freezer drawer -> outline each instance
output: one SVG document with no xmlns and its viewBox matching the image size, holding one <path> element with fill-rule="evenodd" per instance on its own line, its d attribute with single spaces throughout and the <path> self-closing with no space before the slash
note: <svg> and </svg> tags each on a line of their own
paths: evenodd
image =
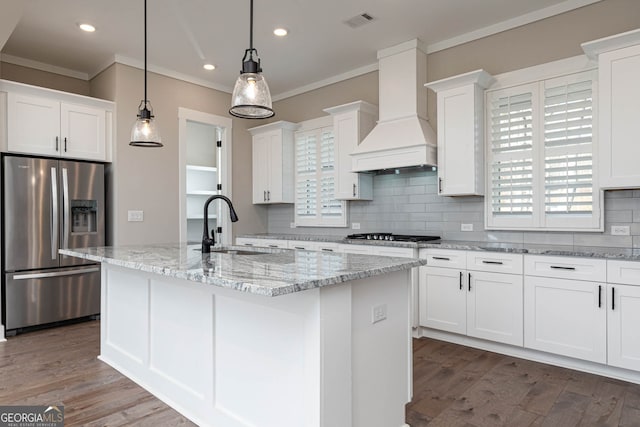
<svg viewBox="0 0 640 427">
<path fill-rule="evenodd" d="M 6 320 L 5 329 L 10 330 L 77 318 L 100 313 L 100 265 L 93 265 L 77 268 L 33 271 L 10 273 L 5 274 L 5 308 Z"/>
</svg>

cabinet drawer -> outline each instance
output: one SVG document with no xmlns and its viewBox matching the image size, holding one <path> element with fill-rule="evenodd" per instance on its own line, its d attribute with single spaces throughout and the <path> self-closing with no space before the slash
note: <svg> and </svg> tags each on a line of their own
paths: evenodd
<svg viewBox="0 0 640 427">
<path fill-rule="evenodd" d="M 606 260 L 600 259 L 580 258 L 530 255 L 524 255 L 524 269 L 525 275 L 534 276 L 554 277 L 568 279 L 594 281 L 606 281 Z"/>
<path fill-rule="evenodd" d="M 640 286 L 640 262 L 609 260 L 607 263 L 607 282 L 612 283 L 626 284 Z"/>
<path fill-rule="evenodd" d="M 523 270 L 523 254 L 514 254 L 494 252 L 489 252 L 467 251 L 466 264 L 468 270 L 482 271 L 515 274 L 522 274 Z"/>
<path fill-rule="evenodd" d="M 361 245 L 343 244 L 339 244 L 339 251 L 343 253 L 360 254 L 373 254 L 372 247 L 368 245 Z"/>
<path fill-rule="evenodd" d="M 268 247 L 275 248 L 282 248 L 286 249 L 288 246 L 287 241 L 283 240 L 271 239 L 237 238 L 235 243 L 240 246 Z"/>
<path fill-rule="evenodd" d="M 420 258 L 427 259 L 427 266 L 451 268 L 462 269 L 466 269 L 466 251 L 436 249 L 422 249 L 420 252 Z"/>
</svg>

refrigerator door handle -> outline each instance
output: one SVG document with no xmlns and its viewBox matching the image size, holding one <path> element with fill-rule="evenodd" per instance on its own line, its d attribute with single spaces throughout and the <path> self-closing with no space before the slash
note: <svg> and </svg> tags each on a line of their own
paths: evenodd
<svg viewBox="0 0 640 427">
<path fill-rule="evenodd" d="M 51 260 L 58 260 L 58 227 L 59 229 L 58 223 L 59 219 L 58 214 L 58 200 L 57 177 L 57 171 L 55 167 L 51 167 L 51 188 L 52 198 L 51 225 Z"/>
<path fill-rule="evenodd" d="M 59 272 L 32 273 L 24 274 L 17 274 L 13 276 L 13 280 L 21 280 L 32 279 L 45 278 L 67 276 L 83 274 L 101 271 L 99 267 L 92 267 L 90 268 L 78 269 Z"/>
<path fill-rule="evenodd" d="M 68 177 L 67 168 L 62 168 L 63 202 L 63 228 L 62 233 L 63 238 L 62 249 L 68 249 L 68 244 L 70 229 L 70 206 L 68 186 Z"/>
</svg>

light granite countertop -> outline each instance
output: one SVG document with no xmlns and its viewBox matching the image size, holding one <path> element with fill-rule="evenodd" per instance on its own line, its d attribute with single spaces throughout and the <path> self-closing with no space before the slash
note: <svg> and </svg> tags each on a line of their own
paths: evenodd
<svg viewBox="0 0 640 427">
<path fill-rule="evenodd" d="M 237 237 L 246 238 L 307 241 L 330 242 L 344 244 L 350 244 L 384 246 L 401 247 L 420 249 L 426 248 L 501 252 L 540 255 L 599 258 L 634 261 L 640 261 L 640 248 L 635 249 L 610 247 L 591 247 L 510 243 L 492 242 L 474 242 L 439 240 L 421 243 L 355 239 L 348 239 L 338 236 L 281 234 L 248 234 Z"/>
<path fill-rule="evenodd" d="M 259 248 L 251 249 L 255 254 L 247 255 L 220 253 L 201 254 L 199 245 L 189 245 L 182 243 L 133 246 L 85 248 L 79 249 L 61 249 L 59 253 L 90 260 L 181 279 L 267 296 L 277 296 L 407 269 L 425 264 L 426 260 L 407 258 L 278 249 Z M 223 248 L 247 252 L 247 247 L 231 246 Z"/>
</svg>

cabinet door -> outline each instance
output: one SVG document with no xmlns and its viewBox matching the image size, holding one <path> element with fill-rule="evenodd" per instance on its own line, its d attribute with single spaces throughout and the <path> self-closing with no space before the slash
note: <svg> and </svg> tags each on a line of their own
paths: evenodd
<svg viewBox="0 0 640 427">
<path fill-rule="evenodd" d="M 472 271 L 468 273 L 467 314 L 467 335 L 518 346 L 523 346 L 523 280 L 521 275 L 495 273 Z"/>
<path fill-rule="evenodd" d="M 459 270 L 436 267 L 420 267 L 419 290 L 420 307 L 419 320 L 421 326 L 462 334 L 466 334 L 466 292 L 463 272 Z"/>
<path fill-rule="evenodd" d="M 636 161 L 640 156 L 640 146 L 637 134 L 637 122 L 640 115 L 640 82 L 637 78 L 640 74 L 640 45 L 600 53 L 599 60 L 599 161 L 599 180 L 601 188 L 637 188 L 640 184 L 640 169 Z"/>
<path fill-rule="evenodd" d="M 102 161 L 106 160 L 106 149 L 105 145 L 106 133 L 105 127 L 106 113 L 104 109 L 87 106 L 66 103 L 62 103 L 60 107 L 61 149 L 62 156 L 67 157 Z"/>
<path fill-rule="evenodd" d="M 607 295 L 611 299 L 607 302 L 608 308 L 608 365 L 635 370 L 640 370 L 640 337 L 638 333 L 638 325 L 640 325 L 640 286 L 609 284 Z"/>
<path fill-rule="evenodd" d="M 606 363 L 606 306 L 604 302 L 604 285 L 594 282 L 561 279 L 553 278 L 525 276 L 524 283 L 524 339 L 525 347 L 600 363 Z"/>
<path fill-rule="evenodd" d="M 9 92 L 7 100 L 8 104 L 8 151 L 13 152 L 58 156 L 60 147 L 60 102 L 46 98 L 33 97 Z"/>
<path fill-rule="evenodd" d="M 267 135 L 269 148 L 268 151 L 268 175 L 267 202 L 272 203 L 281 203 L 283 199 L 283 151 L 282 136 L 281 132 L 275 132 Z"/>
<path fill-rule="evenodd" d="M 482 151 L 478 146 L 477 142 L 481 137 L 481 120 L 476 120 L 475 84 L 445 91 L 438 93 L 438 161 L 439 195 L 460 195 L 483 194 L 481 171 Z"/>
<path fill-rule="evenodd" d="M 269 148 L 269 134 L 255 135 L 253 139 L 252 151 L 253 195 L 253 204 L 262 204 L 267 203 L 267 191 L 269 184 L 268 180 L 269 174 L 269 163 L 270 159 Z"/>
</svg>

